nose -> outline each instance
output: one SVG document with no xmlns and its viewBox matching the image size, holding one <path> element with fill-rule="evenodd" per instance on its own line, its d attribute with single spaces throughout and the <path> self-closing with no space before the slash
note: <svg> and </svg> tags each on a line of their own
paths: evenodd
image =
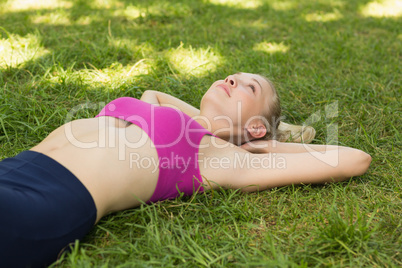
<svg viewBox="0 0 402 268">
<path fill-rule="evenodd" d="M 236 87 L 237 86 L 237 82 L 234 76 L 232 75 L 229 76 L 224 80 L 225 82 L 226 83 L 233 87 Z"/>
</svg>

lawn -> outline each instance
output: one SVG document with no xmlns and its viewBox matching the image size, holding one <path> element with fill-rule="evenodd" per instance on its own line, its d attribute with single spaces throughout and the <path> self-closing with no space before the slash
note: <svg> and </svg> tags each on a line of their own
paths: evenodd
<svg viewBox="0 0 402 268">
<path fill-rule="evenodd" d="M 139 97 L 147 88 L 171 94 L 197 107 L 203 94 L 213 82 L 237 71 L 263 74 L 275 82 L 280 95 L 285 122 L 313 125 L 317 132 L 315 144 L 333 143 L 358 148 L 371 154 L 373 161 L 367 174 L 338 184 L 290 186 L 251 194 L 234 191 L 215 191 L 139 207 L 105 217 L 73 250 L 58 261 L 57 267 L 170 267 L 179 265 L 185 267 L 203 266 L 314 267 L 401 267 L 402 263 L 401 102 L 402 3 L 396 0 L 321 0 L 317 1 L 303 0 L 153 0 L 39 0 L 0 0 L 0 159 L 12 156 L 35 145 L 61 124 L 72 119 L 95 116 L 104 103 L 121 96 Z"/>
</svg>

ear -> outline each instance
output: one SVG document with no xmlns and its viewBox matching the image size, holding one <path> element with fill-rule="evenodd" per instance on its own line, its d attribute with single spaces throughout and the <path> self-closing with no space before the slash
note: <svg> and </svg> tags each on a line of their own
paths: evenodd
<svg viewBox="0 0 402 268">
<path fill-rule="evenodd" d="M 261 138 L 266 135 L 267 131 L 265 125 L 260 122 L 256 122 L 252 124 L 251 124 L 246 128 L 247 130 L 254 139 L 258 139 Z"/>
</svg>

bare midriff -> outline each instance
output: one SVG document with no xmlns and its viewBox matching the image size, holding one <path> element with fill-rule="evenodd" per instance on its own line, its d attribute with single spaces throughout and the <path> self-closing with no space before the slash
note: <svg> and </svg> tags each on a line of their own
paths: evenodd
<svg viewBox="0 0 402 268">
<path fill-rule="evenodd" d="M 89 119 L 81 119 L 69 122 L 58 128 L 39 144 L 31 149 L 44 154 L 59 162 L 77 177 L 87 189 L 93 198 L 97 209 L 97 221 L 103 216 L 111 212 L 126 209 L 137 206 L 151 198 L 157 184 L 159 171 L 158 164 L 158 154 L 149 136 L 139 127 L 122 120 L 110 117 L 100 117 Z"/>
</svg>

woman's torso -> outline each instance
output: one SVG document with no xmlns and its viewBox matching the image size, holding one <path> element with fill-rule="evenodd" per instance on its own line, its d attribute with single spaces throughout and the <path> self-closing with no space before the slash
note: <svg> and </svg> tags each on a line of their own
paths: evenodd
<svg viewBox="0 0 402 268">
<path fill-rule="evenodd" d="M 149 200 L 155 189 L 158 179 L 158 156 L 151 140 L 143 130 L 134 124 L 130 124 L 125 121 L 111 117 L 100 117 L 89 119 L 81 119 L 70 122 L 58 128 L 39 144 L 31 149 L 49 156 L 63 165 L 79 179 L 92 195 L 98 210 L 98 220 L 109 212 L 121 210 L 137 206 Z M 147 162 L 143 161 L 140 160 L 145 158 Z"/>
<path fill-rule="evenodd" d="M 234 154 L 242 153 L 241 149 L 218 138 L 208 135 L 209 132 L 196 123 L 192 122 L 190 118 L 185 118 L 178 112 L 164 108 L 149 114 L 139 111 L 140 119 L 150 117 L 143 122 L 147 132 L 135 124 L 103 114 L 104 108 L 99 117 L 90 119 L 82 119 L 69 122 L 55 130 L 44 140 L 39 144 L 31 149 L 47 155 L 62 164 L 78 178 L 92 195 L 98 210 L 98 220 L 109 212 L 121 210 L 137 206 L 154 198 L 153 194 L 162 189 L 170 188 L 177 193 L 176 177 L 179 181 L 187 169 L 186 177 L 191 179 L 186 191 L 190 194 L 193 188 L 192 179 L 198 176 L 198 181 L 207 179 L 206 188 L 216 188 L 233 178 L 233 161 L 222 166 L 212 162 L 218 159 L 234 159 Z M 178 159 L 190 158 L 193 162 L 187 166 L 179 165 L 180 169 L 173 172 L 166 172 L 172 167 L 172 163 L 161 171 L 159 167 L 159 157 L 170 157 L 173 151 L 179 154 Z M 132 108 L 137 105 L 144 106 L 136 100 L 135 103 L 122 103 L 129 107 L 120 111 L 127 119 L 138 118 L 136 111 Z M 121 109 L 119 102 L 114 102 L 119 106 L 107 105 L 108 110 Z M 170 143 L 174 147 L 159 148 L 166 143 Z M 177 136 L 187 141 L 176 143 Z M 159 172 L 162 177 L 162 184 L 158 184 Z M 133 101 L 126 98 L 118 101 Z M 154 140 L 160 145 L 155 148 Z M 177 148 L 177 144 L 184 145 Z M 156 122 L 156 126 L 151 125 Z"/>
</svg>

